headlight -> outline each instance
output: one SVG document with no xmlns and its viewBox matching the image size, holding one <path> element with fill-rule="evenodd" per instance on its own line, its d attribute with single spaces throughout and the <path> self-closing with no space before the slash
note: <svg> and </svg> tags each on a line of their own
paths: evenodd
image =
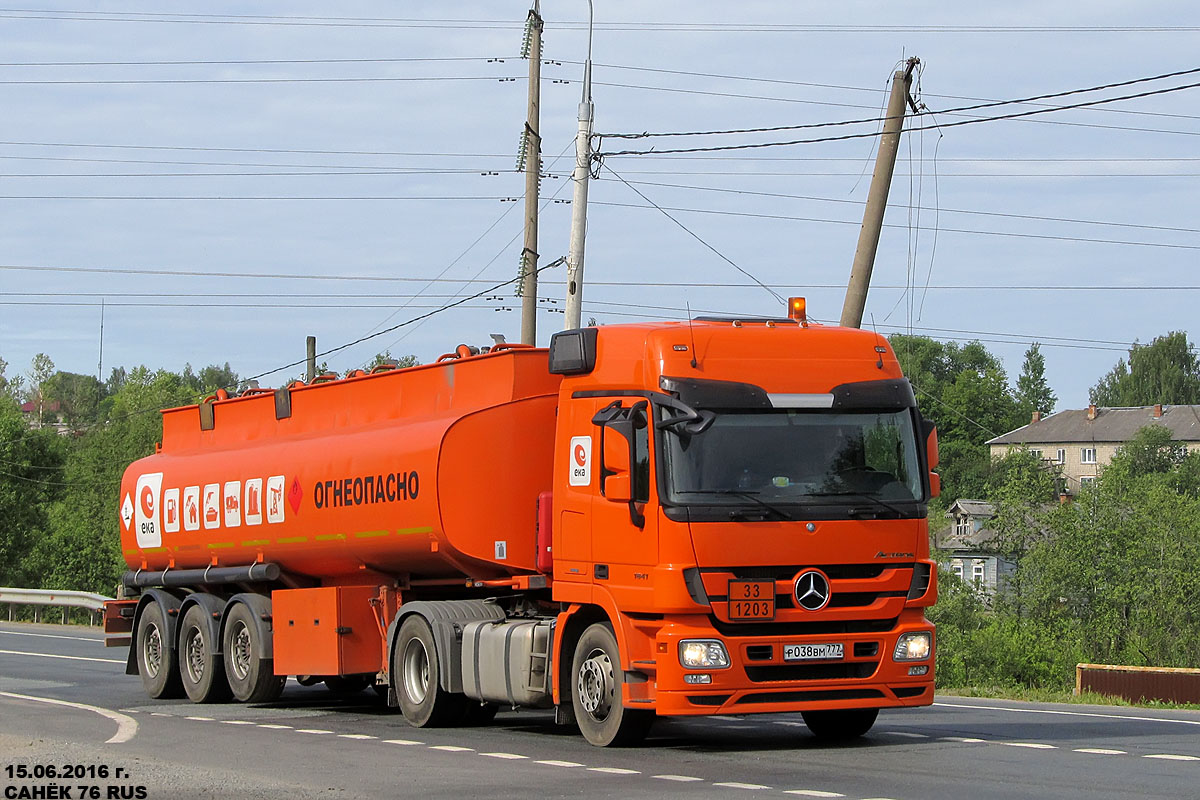
<svg viewBox="0 0 1200 800">
<path fill-rule="evenodd" d="M 898 640 L 893 655 L 893 661 L 918 661 L 928 659 L 931 653 L 932 637 L 930 632 L 904 633 Z"/>
<path fill-rule="evenodd" d="M 679 657 L 681 665 L 686 668 L 697 669 L 702 668 L 706 669 L 725 668 L 730 664 L 727 652 L 722 642 L 715 640 L 682 640 L 679 647 Z"/>
</svg>

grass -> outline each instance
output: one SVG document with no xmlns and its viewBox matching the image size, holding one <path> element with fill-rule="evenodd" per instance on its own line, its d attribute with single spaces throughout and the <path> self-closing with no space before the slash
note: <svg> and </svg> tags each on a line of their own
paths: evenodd
<svg viewBox="0 0 1200 800">
<path fill-rule="evenodd" d="M 1059 703 L 1130 707 L 1134 708 L 1200 710 L 1200 704 L 1186 704 L 1157 700 L 1144 700 L 1140 702 L 1132 702 L 1124 698 L 1085 691 L 1077 696 L 1072 689 L 993 686 L 984 687 L 938 687 L 937 694 L 947 696 L 1002 699 L 1031 702 Z"/>
</svg>

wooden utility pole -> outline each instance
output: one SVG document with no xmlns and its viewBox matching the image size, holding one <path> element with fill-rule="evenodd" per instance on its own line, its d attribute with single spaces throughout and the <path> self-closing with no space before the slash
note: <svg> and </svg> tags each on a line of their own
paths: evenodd
<svg viewBox="0 0 1200 800">
<path fill-rule="evenodd" d="M 306 375 L 305 382 L 311 384 L 316 376 L 316 336 L 306 336 Z"/>
<path fill-rule="evenodd" d="M 529 61 L 529 87 L 527 119 L 522 150 L 526 175 L 524 244 L 521 260 L 522 277 L 521 286 L 522 305 L 521 326 L 521 343 L 536 345 L 538 216 L 541 142 L 539 133 L 540 75 L 543 21 L 539 12 L 539 1 L 535 0 L 533 8 L 529 11 L 526 34 L 526 55 Z"/>
<path fill-rule="evenodd" d="M 843 327 L 860 328 L 892 178 L 914 69 L 921 62 L 914 57 L 908 59 L 904 70 L 895 72 L 882 133 L 879 144 L 876 164 L 871 183 L 840 322 Z"/>
<path fill-rule="evenodd" d="M 581 314 L 584 262 L 584 248 L 586 233 L 586 210 L 591 161 L 591 139 L 594 110 L 591 94 L 591 46 L 594 11 L 592 0 L 588 0 L 589 10 L 588 49 L 585 63 L 582 96 L 578 109 L 578 127 L 576 141 L 576 162 L 572 178 L 574 185 L 569 249 L 567 259 L 567 292 L 564 315 L 565 319 L 564 329 L 580 328 L 581 324 Z"/>
</svg>

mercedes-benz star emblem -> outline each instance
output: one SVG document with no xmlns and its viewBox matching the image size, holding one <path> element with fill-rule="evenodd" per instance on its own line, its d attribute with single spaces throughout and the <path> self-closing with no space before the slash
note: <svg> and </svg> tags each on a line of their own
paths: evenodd
<svg viewBox="0 0 1200 800">
<path fill-rule="evenodd" d="M 796 579 L 794 593 L 798 605 L 806 611 L 819 611 L 828 604 L 831 594 L 829 582 L 825 575 L 815 570 L 810 570 L 803 573 Z"/>
</svg>

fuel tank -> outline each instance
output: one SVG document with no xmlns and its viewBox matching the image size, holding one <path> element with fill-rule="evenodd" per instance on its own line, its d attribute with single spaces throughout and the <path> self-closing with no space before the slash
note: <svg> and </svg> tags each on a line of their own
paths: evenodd
<svg viewBox="0 0 1200 800">
<path fill-rule="evenodd" d="M 504 345 L 488 354 L 451 358 L 433 364 L 275 390 L 264 390 L 163 411 L 163 439 L 156 454 L 133 463 L 124 474 L 118 503 L 123 557 L 131 569 L 157 570 L 272 562 L 293 573 L 325 580 L 348 579 L 365 569 L 414 578 L 497 578 L 536 571 L 536 505 L 539 492 L 550 491 L 557 394 L 561 377 L 547 373 L 547 350 Z"/>
</svg>

